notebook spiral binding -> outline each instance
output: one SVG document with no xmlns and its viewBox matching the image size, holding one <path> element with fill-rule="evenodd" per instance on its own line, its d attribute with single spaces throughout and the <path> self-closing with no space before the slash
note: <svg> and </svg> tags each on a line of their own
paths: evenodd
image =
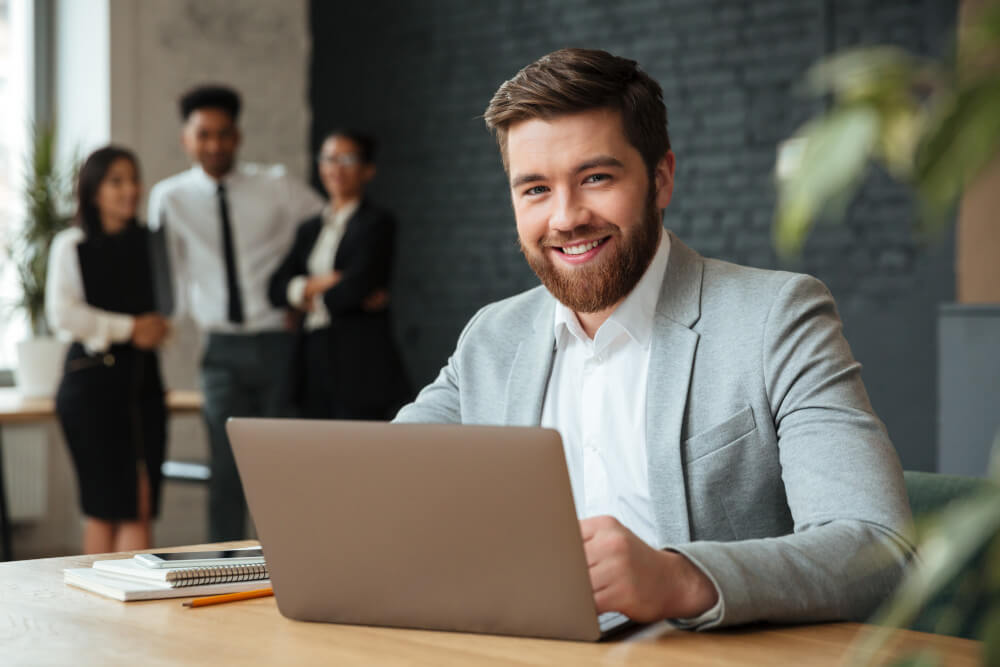
<svg viewBox="0 0 1000 667">
<path fill-rule="evenodd" d="M 167 573 L 166 580 L 172 587 L 181 587 L 208 584 L 215 584 L 269 579 L 269 574 L 266 562 L 256 564 L 224 565 L 173 569 Z"/>
</svg>

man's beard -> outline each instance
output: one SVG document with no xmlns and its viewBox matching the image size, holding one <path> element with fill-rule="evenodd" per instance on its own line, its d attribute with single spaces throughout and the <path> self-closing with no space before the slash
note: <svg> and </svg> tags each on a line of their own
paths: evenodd
<svg viewBox="0 0 1000 667">
<path fill-rule="evenodd" d="M 557 268 L 556 261 L 549 256 L 546 246 L 570 246 L 576 238 L 605 238 L 613 225 L 587 225 L 576 228 L 569 234 L 559 232 L 551 234 L 529 251 L 521 240 L 521 250 L 532 269 L 552 295 L 567 307 L 577 313 L 592 313 L 606 310 L 623 300 L 639 282 L 657 250 L 662 219 L 654 200 L 653 195 L 647 199 L 640 224 L 633 226 L 632 233 L 617 235 L 617 248 L 608 248 L 602 252 L 610 255 L 577 267 Z"/>
</svg>

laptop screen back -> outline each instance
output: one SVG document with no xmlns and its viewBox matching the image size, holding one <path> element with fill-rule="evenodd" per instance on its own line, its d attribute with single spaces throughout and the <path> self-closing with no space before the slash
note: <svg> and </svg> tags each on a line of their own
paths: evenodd
<svg viewBox="0 0 1000 667">
<path fill-rule="evenodd" d="M 600 636 L 562 445 L 557 431 L 539 428 L 393 424 L 369 422 L 231 419 L 227 426 L 253 518 L 267 559 L 279 609 L 287 617 L 303 620 L 591 640 Z"/>
</svg>

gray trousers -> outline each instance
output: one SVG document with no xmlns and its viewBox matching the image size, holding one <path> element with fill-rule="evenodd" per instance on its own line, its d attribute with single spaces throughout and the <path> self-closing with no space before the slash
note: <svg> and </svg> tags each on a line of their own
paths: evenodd
<svg viewBox="0 0 1000 667">
<path fill-rule="evenodd" d="M 212 474 L 209 486 L 209 540 L 213 542 L 246 539 L 246 501 L 230 444 L 225 431 L 225 422 L 230 417 L 281 417 L 290 415 L 287 388 L 293 341 L 292 335 L 284 332 L 264 332 L 255 334 L 209 334 L 201 368 L 201 382 L 204 399 L 203 415 L 209 432 Z"/>
</svg>

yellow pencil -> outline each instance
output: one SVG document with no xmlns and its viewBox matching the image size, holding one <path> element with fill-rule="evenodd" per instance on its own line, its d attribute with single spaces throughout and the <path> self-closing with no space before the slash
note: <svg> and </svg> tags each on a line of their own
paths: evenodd
<svg viewBox="0 0 1000 667">
<path fill-rule="evenodd" d="M 228 594 L 216 595 L 198 598 L 182 603 L 185 607 L 198 607 L 223 603 L 242 600 L 269 596 L 273 595 L 273 588 L 260 589 Z"/>
</svg>

